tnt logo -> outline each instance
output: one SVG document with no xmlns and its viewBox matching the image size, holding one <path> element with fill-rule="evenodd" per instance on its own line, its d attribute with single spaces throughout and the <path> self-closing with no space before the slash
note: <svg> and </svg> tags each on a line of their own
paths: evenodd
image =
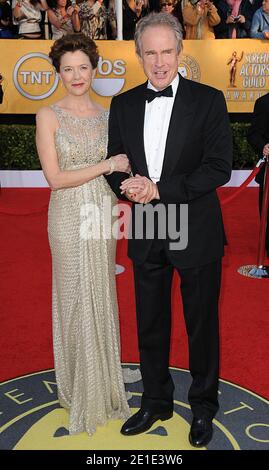
<svg viewBox="0 0 269 470">
<path fill-rule="evenodd" d="M 20 58 L 15 65 L 13 73 L 13 79 L 15 87 L 21 95 L 31 100 L 41 100 L 47 98 L 52 95 L 57 88 L 59 80 L 58 75 L 54 69 L 48 56 L 43 53 L 29 53 Z M 106 97 L 110 97 L 118 93 L 123 88 L 125 81 L 124 75 L 126 71 L 125 62 L 120 59 L 113 61 L 100 57 L 97 68 L 97 76 L 93 81 L 92 87 L 96 94 Z"/>
<path fill-rule="evenodd" d="M 13 74 L 13 80 L 16 88 L 21 95 L 31 100 L 41 100 L 49 97 L 57 89 L 59 78 L 53 67 L 49 58 L 45 53 L 29 53 L 19 59 L 15 66 Z"/>
</svg>

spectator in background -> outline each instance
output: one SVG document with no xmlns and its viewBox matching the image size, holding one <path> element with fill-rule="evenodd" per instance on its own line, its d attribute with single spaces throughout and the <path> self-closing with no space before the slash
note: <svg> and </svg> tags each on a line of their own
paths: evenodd
<svg viewBox="0 0 269 470">
<path fill-rule="evenodd" d="M 104 3 L 103 3 L 107 11 L 108 16 L 107 25 L 107 39 L 109 40 L 118 38 L 117 37 L 117 30 L 116 9 L 115 0 L 103 0 Z"/>
<path fill-rule="evenodd" d="M 96 40 L 107 39 L 107 22 L 109 21 L 111 24 L 111 28 L 115 35 L 116 27 L 116 19 L 114 11 L 111 9 L 107 9 L 103 3 L 103 0 L 85 0 L 79 4 L 79 16 L 81 28 L 81 32 L 91 39 Z"/>
<path fill-rule="evenodd" d="M 185 33 L 183 17 L 182 12 L 182 0 L 160 0 L 159 7 L 158 11 L 169 13 L 170 13 L 177 18 L 182 28 L 183 36 L 184 39 L 185 37 Z"/>
<path fill-rule="evenodd" d="M 41 34 L 42 36 L 40 25 L 42 17 L 41 16 L 41 11 L 45 11 L 49 8 L 45 0 L 12 0 L 13 23 L 19 27 L 19 35 L 21 39 L 36 39 L 41 38 Z"/>
<path fill-rule="evenodd" d="M 198 1 L 192 0 L 183 0 L 182 6 L 182 10 L 184 25 L 186 33 L 186 39 L 215 39 L 215 36 L 213 27 L 220 23 L 220 18 L 218 14 L 217 9 L 214 5 L 210 0 L 202 0 Z"/>
<path fill-rule="evenodd" d="M 76 5 L 69 6 L 66 8 L 67 4 L 67 0 L 48 0 L 49 9 L 48 12 L 48 19 L 51 25 L 52 35 L 52 39 L 56 40 L 69 33 L 78 32 L 80 31 L 80 23 L 78 13 L 80 8 Z"/>
<path fill-rule="evenodd" d="M 269 39 L 269 0 L 263 0 L 262 7 L 257 10 L 254 14 L 252 21 L 250 34 L 252 38 L 267 39 Z"/>
<path fill-rule="evenodd" d="M 253 13 L 253 7 L 249 0 L 219 0 L 217 4 L 218 13 L 221 19 L 220 23 L 215 27 L 215 35 L 217 39 L 236 38 L 245 38 L 250 37 L 250 30 Z"/>
<path fill-rule="evenodd" d="M 176 2 L 175 0 L 160 0 L 160 11 L 163 12 L 169 13 L 173 13 L 173 12 Z"/>
<path fill-rule="evenodd" d="M 14 27 L 12 21 L 12 10 L 10 5 L 7 0 L 0 0 L 0 38 L 5 39 L 10 39 L 14 37 Z"/>
<path fill-rule="evenodd" d="M 123 40 L 133 40 L 137 22 L 144 16 L 149 13 L 149 7 L 148 0 L 123 0 Z"/>
</svg>

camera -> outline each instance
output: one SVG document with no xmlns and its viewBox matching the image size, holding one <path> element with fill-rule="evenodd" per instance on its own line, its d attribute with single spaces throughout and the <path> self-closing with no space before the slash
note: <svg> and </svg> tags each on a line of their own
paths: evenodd
<svg viewBox="0 0 269 470">
<path fill-rule="evenodd" d="M 234 21 L 234 22 L 238 22 L 240 18 L 239 14 L 238 16 L 233 17 Z"/>
</svg>

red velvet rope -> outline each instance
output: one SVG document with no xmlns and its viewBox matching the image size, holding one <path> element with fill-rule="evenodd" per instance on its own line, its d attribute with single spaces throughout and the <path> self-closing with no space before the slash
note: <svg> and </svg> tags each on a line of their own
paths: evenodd
<svg viewBox="0 0 269 470">
<path fill-rule="evenodd" d="M 259 171 L 261 167 L 261 165 L 259 165 L 254 168 L 251 173 L 247 178 L 237 189 L 232 195 L 228 197 L 221 201 L 221 205 L 224 205 L 230 202 L 240 194 L 248 185 L 255 177 Z"/>
</svg>

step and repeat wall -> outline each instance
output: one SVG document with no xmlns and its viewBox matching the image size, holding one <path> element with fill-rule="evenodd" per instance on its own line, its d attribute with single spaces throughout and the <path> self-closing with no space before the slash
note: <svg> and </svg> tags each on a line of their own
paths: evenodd
<svg viewBox="0 0 269 470">
<path fill-rule="evenodd" d="M 246 39 L 242 40 L 210 40 L 184 41 L 183 51 L 179 59 L 179 72 L 185 77 L 217 88 L 222 90 L 226 99 L 229 112 L 245 113 L 253 111 L 255 100 L 269 91 L 269 62 L 268 41 Z M 48 40 L 2 40 L 0 42 L 0 78 L 3 91 L 3 98 L 0 107 L 0 113 L 16 114 L 35 114 L 40 107 L 49 105 L 58 100 L 64 95 L 64 89 L 47 55 L 53 42 Z M 93 83 L 93 98 L 103 106 L 108 108 L 113 95 L 124 92 L 146 80 L 135 53 L 133 41 L 97 41 L 100 55 L 96 77 Z"/>
</svg>

